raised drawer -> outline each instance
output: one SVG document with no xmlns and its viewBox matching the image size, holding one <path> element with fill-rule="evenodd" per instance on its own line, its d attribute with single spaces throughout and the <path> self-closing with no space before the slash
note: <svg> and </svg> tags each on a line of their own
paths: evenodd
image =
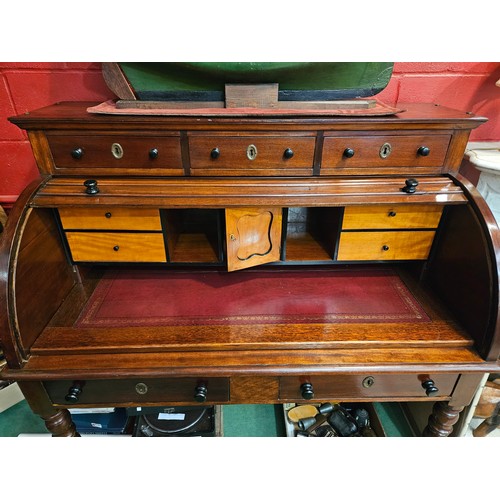
<svg viewBox="0 0 500 500">
<path fill-rule="evenodd" d="M 150 170 L 161 170 L 163 175 L 180 175 L 184 173 L 181 156 L 180 136 L 147 136 L 135 137 L 108 135 L 55 135 L 47 134 L 47 137 L 56 169 L 87 169 L 91 168 L 100 173 L 112 173 L 120 169 L 130 169 L 134 172 L 146 173 Z"/>
<path fill-rule="evenodd" d="M 234 137 L 211 135 L 191 135 L 189 139 L 189 145 L 191 174 L 196 175 L 204 175 L 208 173 L 215 175 L 245 175 L 245 171 L 250 175 L 262 174 L 285 175 L 312 175 L 315 144 L 315 137 L 288 136 L 252 136 Z"/>
<path fill-rule="evenodd" d="M 350 230 L 355 229 L 414 229 L 437 228 L 440 220 L 443 208 L 437 205 L 420 205 L 416 206 L 398 205 L 381 205 L 375 206 L 366 205 L 362 206 L 347 206 L 344 210 L 342 229 Z"/>
<path fill-rule="evenodd" d="M 163 235 L 160 233 L 133 233 L 111 232 L 97 232 L 93 233 L 79 232 L 66 232 L 66 237 L 71 251 L 72 257 L 75 262 L 166 262 L 166 255 Z"/>
<path fill-rule="evenodd" d="M 331 137 L 325 137 L 324 142 L 321 169 L 321 173 L 326 174 L 341 173 L 341 170 L 355 168 L 360 169 L 396 167 L 429 168 L 441 168 L 444 162 L 451 136 L 447 135 L 412 135 L 408 136 L 388 135 L 373 135 L 375 136 Z"/>
<path fill-rule="evenodd" d="M 97 208 L 62 208 L 58 209 L 61 222 L 64 229 L 84 229 L 107 230 L 132 230 L 161 231 L 162 227 L 158 209 L 129 208 L 113 207 L 99 207 Z"/>
<path fill-rule="evenodd" d="M 343 375 L 299 377 L 281 377 L 280 382 L 279 396 L 281 401 L 304 401 L 303 384 L 308 383 L 312 385 L 313 400 L 369 400 L 373 398 L 429 398 L 422 383 L 431 379 L 438 391 L 430 394 L 434 396 L 450 396 L 458 379 L 458 374 L 444 374 L 401 374 Z"/>
<path fill-rule="evenodd" d="M 433 231 L 374 231 L 358 232 L 354 231 L 352 232 L 342 232 L 340 238 L 337 260 L 341 261 L 362 260 L 376 261 L 383 260 L 421 260 L 427 258 L 432 244 L 435 232 Z"/>
<path fill-rule="evenodd" d="M 210 378 L 206 379 L 186 378 L 147 379 L 135 378 L 137 379 L 111 380 L 65 381 L 48 381 L 44 383 L 45 387 L 50 398 L 54 404 L 68 405 L 103 404 L 107 405 L 120 404 L 134 404 L 138 406 L 145 404 L 174 402 L 187 404 L 192 403 L 216 403 L 229 401 L 229 381 L 225 378 Z M 206 389 L 206 401 L 196 401 L 195 396 L 200 394 L 196 389 L 203 385 Z M 70 394 L 74 395 L 69 400 L 65 399 Z"/>
</svg>

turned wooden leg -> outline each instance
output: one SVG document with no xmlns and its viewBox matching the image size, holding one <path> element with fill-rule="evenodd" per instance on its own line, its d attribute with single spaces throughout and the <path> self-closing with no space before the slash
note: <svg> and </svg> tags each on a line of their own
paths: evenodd
<svg viewBox="0 0 500 500">
<path fill-rule="evenodd" d="M 463 410 L 463 406 L 452 407 L 446 402 L 438 402 L 434 404 L 432 413 L 428 420 L 428 424 L 423 432 L 423 437 L 447 437 L 453 430 L 453 426 L 458 420 L 460 412 Z"/>
<path fill-rule="evenodd" d="M 58 409 L 54 407 L 44 388 L 42 383 L 30 381 L 19 381 L 18 384 L 33 412 L 40 416 L 44 420 L 46 427 L 51 433 L 53 437 L 79 437 L 69 411 L 66 409 Z"/>
<path fill-rule="evenodd" d="M 81 436 L 77 433 L 76 428 L 71 418 L 70 412 L 66 409 L 61 409 L 51 416 L 47 417 L 41 417 L 44 419 L 46 427 L 51 433 L 53 437 L 77 437 Z"/>
</svg>

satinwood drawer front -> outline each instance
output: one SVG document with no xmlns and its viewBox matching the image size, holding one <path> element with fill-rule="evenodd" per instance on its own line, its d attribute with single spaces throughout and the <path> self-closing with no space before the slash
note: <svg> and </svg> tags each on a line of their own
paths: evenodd
<svg viewBox="0 0 500 500">
<path fill-rule="evenodd" d="M 340 238 L 337 260 L 410 260 L 419 260 L 427 258 L 434 238 L 434 231 L 374 231 L 358 232 L 354 231 L 352 232 L 342 232 Z"/>
<path fill-rule="evenodd" d="M 442 207 L 435 205 L 420 205 L 416 206 L 400 205 L 365 205 L 361 206 L 345 206 L 342 227 L 343 230 L 363 229 L 414 229 L 437 228 L 442 214 Z"/>
<path fill-rule="evenodd" d="M 225 378 L 199 378 L 178 378 L 156 379 L 141 378 L 121 380 L 55 381 L 45 381 L 45 387 L 53 403 L 62 405 L 81 404 L 120 404 L 129 403 L 139 405 L 147 403 L 176 402 L 188 404 L 193 403 L 216 403 L 229 401 L 229 381 Z"/>
<path fill-rule="evenodd" d="M 98 208 L 61 208 L 58 210 L 62 225 L 64 229 L 125 230 L 161 231 L 162 227 L 158 209 L 131 208 L 115 207 L 100 207 Z"/>
<path fill-rule="evenodd" d="M 56 169 L 71 169 L 92 169 L 93 172 L 111 174 L 115 173 L 119 174 L 121 169 L 132 169 L 132 173 L 138 172 L 144 174 L 160 170 L 162 175 L 183 175 L 180 141 L 180 135 L 172 136 L 138 136 L 132 137 L 120 135 L 58 135 L 46 134 Z"/>
<path fill-rule="evenodd" d="M 189 140 L 190 166 L 192 175 L 261 175 L 312 175 L 315 144 L 315 136 L 252 136 L 196 135 L 190 135 Z"/>
<path fill-rule="evenodd" d="M 344 375 L 297 377 L 281 377 L 280 382 L 280 390 L 279 394 L 280 400 L 293 401 L 303 401 L 308 398 L 318 400 L 364 399 L 368 400 L 372 398 L 412 398 L 419 397 L 426 398 L 430 396 L 450 396 L 458 379 L 458 374 L 402 374 Z M 423 386 L 427 382 L 432 380 L 432 384 Z"/>
<path fill-rule="evenodd" d="M 324 141 L 321 168 L 321 173 L 326 174 L 340 173 L 344 170 L 354 168 L 361 169 L 396 167 L 427 168 L 433 168 L 438 170 L 442 167 L 447 151 L 451 135 L 374 135 L 372 136 L 353 136 L 331 137 L 325 136 Z"/>
<path fill-rule="evenodd" d="M 66 237 L 71 251 L 72 257 L 75 262 L 166 262 L 166 252 L 162 233 L 135 233 L 113 232 L 66 232 Z"/>
</svg>

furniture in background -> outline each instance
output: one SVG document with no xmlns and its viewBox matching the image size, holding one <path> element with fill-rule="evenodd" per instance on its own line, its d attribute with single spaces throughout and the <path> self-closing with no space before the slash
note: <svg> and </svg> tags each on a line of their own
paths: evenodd
<svg viewBox="0 0 500 500">
<path fill-rule="evenodd" d="M 414 105 L 393 116 L 311 116 L 303 113 L 245 114 L 202 111 L 168 116 L 88 113 L 93 103 L 61 103 L 11 119 L 27 131 L 42 178 L 29 186 L 12 209 L 2 240 L 0 258 L 1 339 L 8 363 L 0 376 L 17 381 L 33 411 L 41 416 L 54 436 L 76 435 L 68 408 L 341 401 L 434 401 L 424 436 L 449 436 L 462 408 L 470 403 L 484 374 L 497 371 L 500 340 L 498 321 L 498 226 L 482 196 L 458 172 L 470 132 L 485 120 L 436 105 Z"/>
</svg>

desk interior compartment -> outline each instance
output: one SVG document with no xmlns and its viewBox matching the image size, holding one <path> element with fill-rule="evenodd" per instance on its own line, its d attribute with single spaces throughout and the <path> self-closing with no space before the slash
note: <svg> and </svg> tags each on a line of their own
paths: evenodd
<svg viewBox="0 0 500 500">
<path fill-rule="evenodd" d="M 284 210 L 285 254 L 284 260 L 289 262 L 312 261 L 332 261 L 334 254 L 343 210 L 339 208 L 321 207 L 292 207 Z"/>
<path fill-rule="evenodd" d="M 162 211 L 170 263 L 218 263 L 222 261 L 222 253 L 221 228 L 222 224 L 221 220 L 222 214 L 220 210 L 210 209 L 170 209 Z"/>
</svg>

